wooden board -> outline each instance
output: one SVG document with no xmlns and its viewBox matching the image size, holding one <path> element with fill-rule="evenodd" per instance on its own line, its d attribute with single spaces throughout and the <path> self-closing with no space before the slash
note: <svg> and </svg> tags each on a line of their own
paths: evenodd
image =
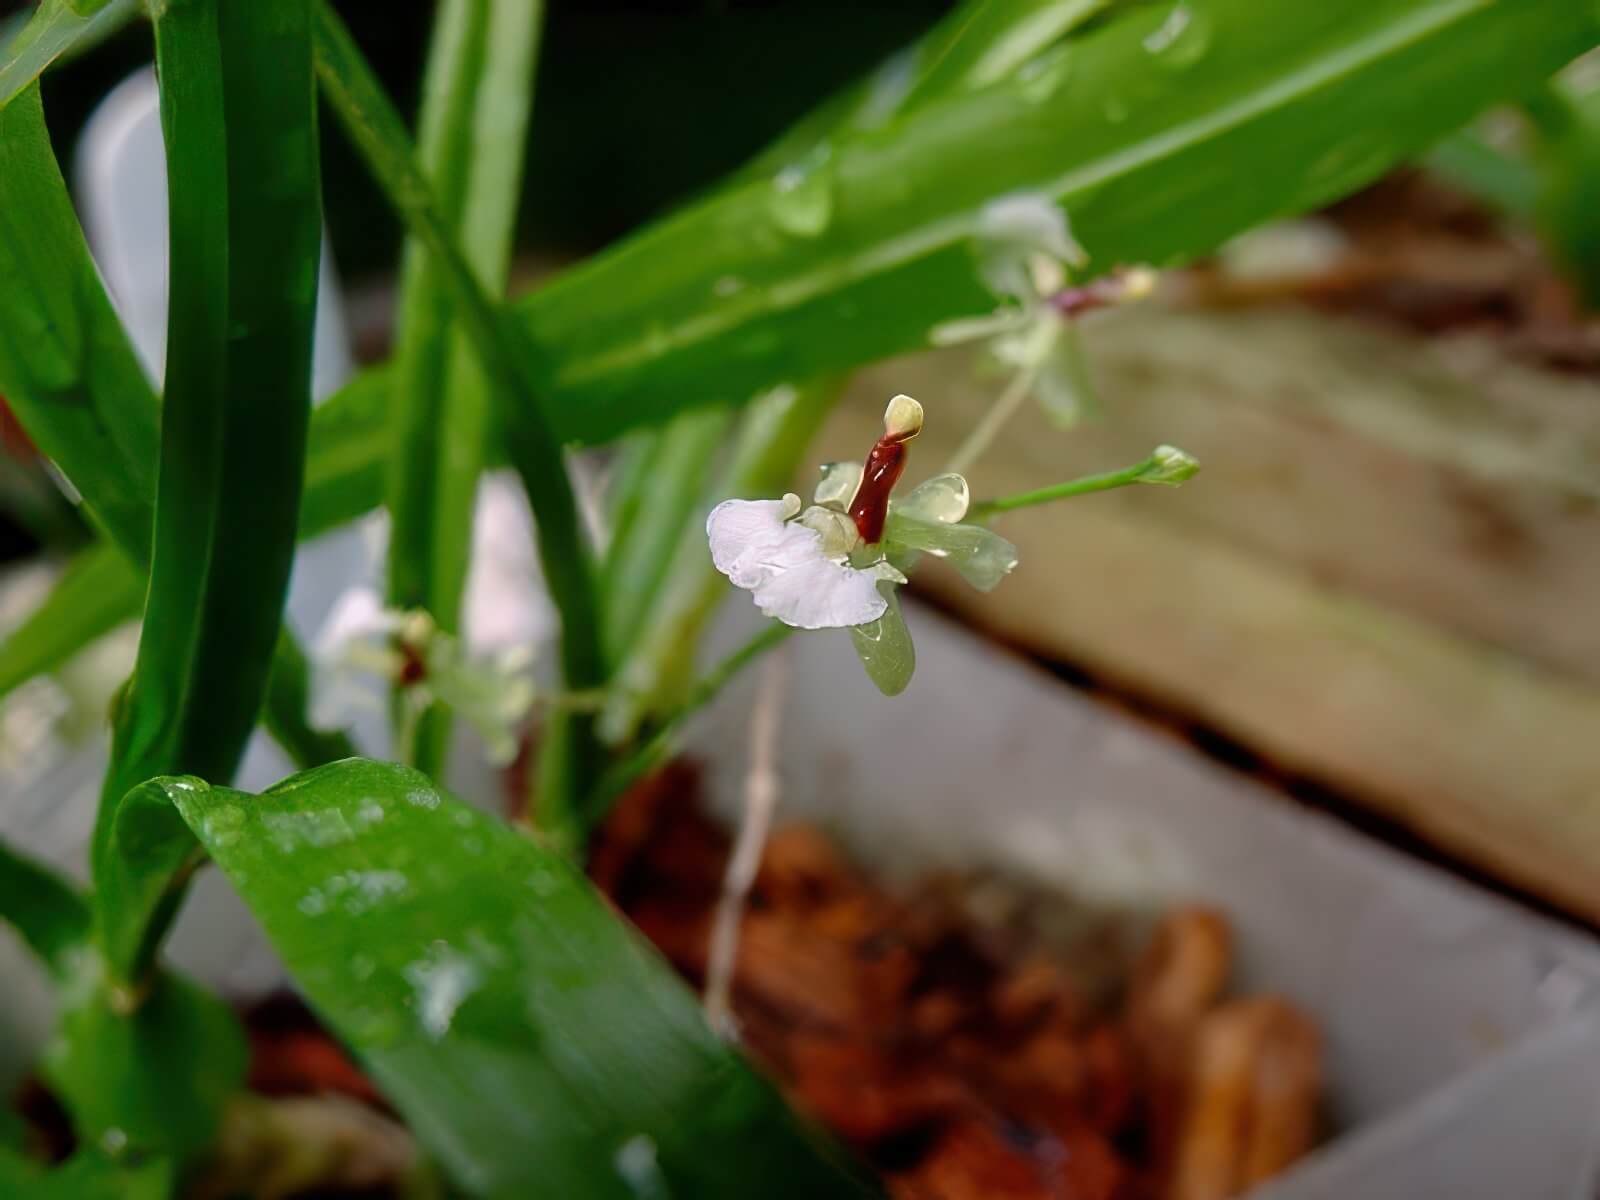
<svg viewBox="0 0 1600 1200">
<path fill-rule="evenodd" d="M 935 568 L 918 581 L 974 620 L 1018 641 L 1114 677 L 1230 734 L 1281 763 L 1341 788 L 1510 881 L 1600 920 L 1600 392 L 1589 382 L 1507 363 L 1481 343 L 1426 346 L 1399 332 L 1289 309 L 1212 313 L 1148 308 L 1116 314 L 1086 330 L 1106 411 L 1097 423 L 1063 435 L 1030 406 L 969 475 L 977 495 L 1001 494 L 1136 460 L 1161 440 L 1196 452 L 1206 469 L 1181 492 L 1142 487 L 1006 516 L 1000 528 L 1021 547 L 1022 566 L 998 591 L 983 597 Z M 934 472 L 997 389 L 963 353 L 897 359 L 863 374 L 824 437 L 824 457 L 855 457 L 868 442 L 886 396 L 902 389 L 924 401 L 929 421 L 907 478 Z"/>
</svg>

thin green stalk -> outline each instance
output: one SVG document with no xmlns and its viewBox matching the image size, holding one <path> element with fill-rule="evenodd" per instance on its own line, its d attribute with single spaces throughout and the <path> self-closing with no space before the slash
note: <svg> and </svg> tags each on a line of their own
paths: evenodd
<svg viewBox="0 0 1600 1200">
<path fill-rule="evenodd" d="M 741 646 L 724 658 L 694 683 L 685 699 L 654 731 L 645 741 L 607 770 L 593 792 L 583 815 L 591 828 L 601 820 L 610 807 L 633 783 L 666 761 L 675 746 L 677 736 L 689 719 L 714 699 L 728 683 L 748 665 L 783 642 L 798 630 L 781 622 L 771 621 Z"/>
<path fill-rule="evenodd" d="M 561 659 L 566 689 L 579 692 L 603 683 L 604 668 L 592 555 L 584 538 L 576 501 L 560 450 L 535 387 L 529 348 L 517 326 L 491 303 L 456 246 L 427 183 L 415 164 L 404 125 L 341 21 L 324 2 L 317 5 L 316 55 L 324 92 L 400 216 L 438 260 L 465 330 L 471 337 L 496 398 L 496 416 L 511 462 L 520 475 L 536 517 L 540 558 L 547 585 L 562 622 Z M 563 767 L 549 776 L 553 794 L 545 798 L 552 813 L 575 813 L 576 798 L 598 762 L 591 717 L 574 714 L 559 731 L 561 747 L 548 742 L 544 752 Z"/>
<path fill-rule="evenodd" d="M 310 404 L 311 340 L 321 239 L 319 162 L 311 65 L 309 1 L 189 0 L 167 4 L 154 17 L 168 169 L 170 301 L 151 580 L 132 691 L 118 719 L 95 839 L 96 878 L 106 874 L 115 806 L 132 786 L 159 774 L 190 773 L 217 780 L 231 778 L 262 707 L 293 556 Z"/>
<path fill-rule="evenodd" d="M 1177 484 L 1193 475 L 1198 466 L 1185 455 L 1175 460 L 1172 453 L 1164 454 L 1159 450 L 1143 461 L 1118 470 L 1083 477 L 1039 489 L 974 503 L 967 514 L 969 520 L 980 521 L 998 514 L 1068 498 L 1115 489 L 1135 484 Z"/>
<path fill-rule="evenodd" d="M 478 482 L 487 454 L 491 407 L 488 382 L 454 316 L 455 304 L 438 259 L 414 236 L 408 241 L 402 278 L 397 357 L 396 415 L 399 435 L 390 466 L 388 505 L 392 520 L 388 570 L 389 603 L 395 608 L 428 610 L 441 630 L 458 635 Z M 503 293 L 512 244 L 543 5 L 529 0 L 446 0 L 437 10 L 416 154 L 433 187 L 441 217 L 450 225 L 466 261 L 487 293 Z M 450 731 L 449 712 L 437 705 L 417 717 L 415 765 L 436 778 L 443 772 Z"/>
<path fill-rule="evenodd" d="M 997 399 L 984 413 L 952 456 L 946 466 L 947 471 L 961 473 L 966 471 L 979 459 L 1030 393 L 1036 376 L 1036 370 L 1029 368 L 1017 372 Z"/>
<path fill-rule="evenodd" d="M 735 415 L 727 408 L 704 408 L 682 414 L 665 426 L 642 482 L 643 502 L 614 536 L 605 560 L 602 582 L 606 621 L 606 644 L 614 662 L 624 654 L 648 616 L 682 537 L 686 523 L 691 521 L 704 494 L 706 480 Z"/>
</svg>

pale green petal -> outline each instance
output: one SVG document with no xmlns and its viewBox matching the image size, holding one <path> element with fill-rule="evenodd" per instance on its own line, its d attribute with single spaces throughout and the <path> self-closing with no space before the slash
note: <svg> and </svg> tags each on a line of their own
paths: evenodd
<svg viewBox="0 0 1600 1200">
<path fill-rule="evenodd" d="M 913 518 L 937 523 L 952 524 L 960 521 L 966 514 L 970 501 L 970 489 L 964 477 L 955 472 L 947 472 L 932 477 L 917 486 L 902 499 L 894 500 L 891 510 Z"/>
<path fill-rule="evenodd" d="M 1076 324 L 1064 323 L 1059 327 L 1059 334 L 1040 368 L 1033 385 L 1035 397 L 1044 412 L 1058 428 L 1071 429 L 1098 409 L 1098 401 L 1079 329 Z"/>
<path fill-rule="evenodd" d="M 821 469 L 821 477 L 812 496 L 816 504 L 835 509 L 842 512 L 847 511 L 859 487 L 863 471 L 861 462 L 845 462 L 825 463 Z"/>
<path fill-rule="evenodd" d="M 849 632 L 855 649 L 870 679 L 885 696 L 899 695 L 910 682 L 915 667 L 915 654 L 910 634 L 901 614 L 896 588 L 890 583 L 879 583 L 879 589 L 888 603 L 888 608 L 880 618 L 867 624 L 850 627 Z"/>
<path fill-rule="evenodd" d="M 949 561 L 971 585 L 983 591 L 991 590 L 1017 565 L 1017 550 L 1013 544 L 988 529 L 971 524 L 943 524 L 921 520 L 891 511 L 885 536 L 892 558 L 895 550 L 902 548 L 931 554 Z"/>
</svg>

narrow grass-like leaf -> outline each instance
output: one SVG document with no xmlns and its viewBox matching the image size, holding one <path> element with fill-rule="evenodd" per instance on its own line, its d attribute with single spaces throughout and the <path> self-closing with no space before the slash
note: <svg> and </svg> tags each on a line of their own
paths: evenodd
<svg viewBox="0 0 1600 1200">
<path fill-rule="evenodd" d="M 561 677 L 570 691 L 599 687 L 605 675 L 592 553 L 585 541 L 560 442 L 546 421 L 544 404 L 535 389 L 533 369 L 519 330 L 489 301 L 456 244 L 413 157 L 404 125 L 344 26 L 326 3 L 317 3 L 317 63 L 325 94 L 398 212 L 440 265 L 464 331 L 469 335 L 495 395 L 496 421 L 509 462 L 518 472 L 535 515 L 540 559 L 545 580 L 561 619 Z M 554 728 L 560 739 L 547 736 L 540 769 L 550 768 L 544 786 L 559 794 L 557 806 L 575 811 L 578 793 L 597 769 L 598 755 L 590 715 L 565 712 Z"/>
<path fill-rule="evenodd" d="M 159 404 L 99 280 L 50 146 L 36 86 L 0 111 L 0 391 L 31 438 L 73 484 L 96 521 L 140 574 L 149 562 L 159 446 Z M 136 616 L 146 586 L 131 566 L 117 566 L 115 550 L 92 550 L 93 565 L 62 580 L 63 597 L 7 641 L 0 653 L 0 692 L 62 661 L 124 616 Z M 318 446 L 308 466 L 305 534 L 320 532 L 376 506 L 381 496 L 382 463 L 388 442 L 382 414 L 383 392 L 366 384 L 351 389 L 338 407 L 318 415 Z M 270 705 L 284 728 L 304 719 L 290 714 L 291 697 L 273 695 Z M 281 678 L 293 680 L 291 663 Z"/>
<path fill-rule="evenodd" d="M 356 747 L 344 730 L 318 730 L 309 723 L 310 697 L 310 668 L 305 656 L 285 627 L 280 633 L 271 667 L 262 719 L 268 732 L 299 768 L 306 769 L 357 755 Z"/>
<path fill-rule="evenodd" d="M 491 409 L 489 384 L 465 334 L 454 326 L 454 303 L 440 264 L 419 239 L 411 238 L 405 253 L 398 332 L 396 414 L 399 433 L 388 492 L 391 527 L 388 594 L 394 608 L 427 610 L 442 630 L 458 635 L 478 481 L 486 457 Z M 496 296 L 503 291 L 514 229 L 543 4 L 529 0 L 446 0 L 437 11 L 418 141 L 418 164 L 429 176 L 439 210 L 484 290 Z M 415 765 L 435 777 L 442 773 L 450 732 L 449 714 L 437 705 L 424 715 L 415 740 Z"/>
<path fill-rule="evenodd" d="M 0 107 L 7 105 L 60 57 L 107 37 L 139 12 L 139 0 L 43 0 L 27 22 L 0 48 Z"/>
<path fill-rule="evenodd" d="M 51 148 L 36 84 L 0 110 L 0 391 L 35 445 L 71 479 L 93 517 L 139 562 L 148 560 L 156 470 L 158 406 L 128 339 L 106 295 L 85 244 Z"/>
<path fill-rule="evenodd" d="M 492 1197 L 552 1196 L 631 1200 L 642 1194 L 718 1197 L 828 1197 L 863 1193 L 764 1083 L 707 1028 L 691 994 L 615 915 L 574 867 L 527 837 L 442 793 L 420 772 L 357 760 L 305 773 L 255 797 L 222 789 L 174 790 L 172 801 L 253 910 L 318 1013 L 355 1052 L 416 1135 L 468 1193 Z"/>
<path fill-rule="evenodd" d="M 68 968 L 73 952 L 84 945 L 90 931 L 89 907 L 68 883 L 46 867 L 16 852 L 0 840 L 0 920 L 12 926 L 35 954 L 58 976 Z"/>
<path fill-rule="evenodd" d="M 138 616 L 145 582 L 123 554 L 103 542 L 84 551 L 70 563 L 43 602 L 0 643 L 0 697 L 39 674 L 53 672 L 87 646 L 125 622 Z"/>
<path fill-rule="evenodd" d="M 727 594 L 726 580 L 713 566 L 701 523 L 695 522 L 681 532 L 669 568 L 647 617 L 616 669 L 601 727 L 607 743 L 629 743 L 648 716 L 662 716 L 683 704 L 690 689 L 700 630 Z M 789 485 L 809 444 L 843 388 L 840 378 L 813 379 L 800 387 L 782 386 L 755 400 L 742 415 L 730 462 L 701 497 L 705 511 L 722 499 L 767 497 Z M 599 801 L 586 806 L 593 813 Z"/>
<path fill-rule="evenodd" d="M 311 60 L 309 0 L 260 5 L 248 0 L 186 0 L 157 10 L 155 27 L 169 186 L 170 290 L 160 477 L 151 581 L 132 692 L 120 716 L 95 839 L 96 878 L 106 870 L 113 813 L 125 792 L 152 775 L 190 770 L 229 779 L 260 712 L 293 555 L 310 399 L 311 338 L 321 237 L 318 159 Z"/>
<path fill-rule="evenodd" d="M 683 414 L 663 429 L 650 461 L 648 474 L 641 478 L 642 501 L 628 522 L 619 528 L 608 550 L 601 582 L 606 618 L 606 644 L 613 661 L 623 655 L 651 611 L 683 535 L 686 520 L 692 518 L 706 495 L 705 483 L 735 415 L 727 408 L 711 408 Z"/>
</svg>

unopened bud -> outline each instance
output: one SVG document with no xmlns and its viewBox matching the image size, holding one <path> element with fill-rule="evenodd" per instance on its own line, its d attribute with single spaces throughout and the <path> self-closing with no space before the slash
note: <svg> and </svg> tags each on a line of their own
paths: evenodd
<svg viewBox="0 0 1600 1200">
<path fill-rule="evenodd" d="M 1170 485 L 1177 485 L 1193 477 L 1201 469 L 1198 460 L 1189 453 L 1171 445 L 1160 445 L 1152 452 L 1150 468 L 1140 478 L 1140 482 Z"/>
</svg>

